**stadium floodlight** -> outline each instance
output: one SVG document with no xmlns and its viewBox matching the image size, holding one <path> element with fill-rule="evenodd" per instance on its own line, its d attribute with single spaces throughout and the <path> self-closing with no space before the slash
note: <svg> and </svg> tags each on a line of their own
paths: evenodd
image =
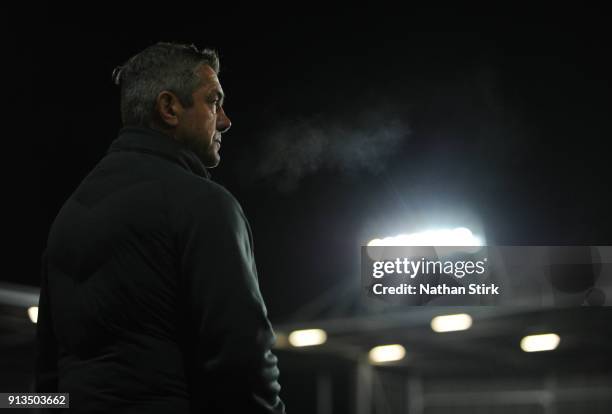
<svg viewBox="0 0 612 414">
<path fill-rule="evenodd" d="M 31 306 L 33 307 L 29 307 L 27 311 L 29 317 L 32 323 L 37 323 L 38 315 L 38 307 L 36 306 Z"/>
<path fill-rule="evenodd" d="M 520 343 L 521 349 L 525 352 L 533 352 L 550 351 L 556 349 L 560 343 L 560 339 L 559 335 L 552 333 L 546 334 L 530 335 L 523 338 Z"/>
<path fill-rule="evenodd" d="M 327 335 L 325 331 L 321 329 L 307 329 L 305 330 L 298 330 L 291 332 L 288 338 L 290 344 L 295 347 L 299 347 L 319 345 L 325 343 L 327 339 Z"/>
<path fill-rule="evenodd" d="M 370 241 L 367 246 L 483 246 L 483 242 L 481 238 L 474 235 L 470 229 L 462 227 L 451 229 L 446 229 L 428 230 L 420 232 L 408 234 L 401 234 L 396 236 L 379 239 L 377 238 Z"/>
<path fill-rule="evenodd" d="M 470 315 L 465 313 L 455 314 L 437 316 L 432 319 L 431 323 L 431 327 L 433 331 L 440 333 L 446 332 L 461 331 L 469 329 L 472 325 L 472 319 Z"/>
<path fill-rule="evenodd" d="M 377 346 L 373 348 L 369 351 L 369 358 L 372 363 L 382 363 L 389 362 L 398 361 L 404 358 L 406 353 L 405 349 L 402 345 L 396 344 L 387 345 Z"/>
</svg>

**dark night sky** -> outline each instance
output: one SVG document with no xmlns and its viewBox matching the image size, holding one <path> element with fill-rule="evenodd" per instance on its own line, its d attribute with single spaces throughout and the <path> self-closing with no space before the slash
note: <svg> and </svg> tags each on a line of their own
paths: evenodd
<svg viewBox="0 0 612 414">
<path fill-rule="evenodd" d="M 612 219 L 608 217 L 610 110 L 610 44 L 604 18 L 594 11 L 563 19 L 532 19 L 531 23 L 471 16 L 451 16 L 425 21 L 413 16 L 355 21 L 339 17 L 316 20 L 280 19 L 273 24 L 229 23 L 215 27 L 187 25 L 181 31 L 91 32 L 64 29 L 61 34 L 41 31 L 37 41 L 13 45 L 29 81 L 21 92 L 22 103 L 32 111 L 19 150 L 35 156 L 35 164 L 20 173 L 15 196 L 24 203 L 15 207 L 20 217 L 14 239 L 19 248 L 22 271 L 4 275 L 3 280 L 38 285 L 38 261 L 50 224 L 66 198 L 101 157 L 119 129 L 118 91 L 111 81 L 112 69 L 146 46 L 159 40 L 188 42 L 219 49 L 222 61 L 221 81 L 228 96 L 226 110 L 234 125 L 224 139 L 221 166 L 212 172 L 214 179 L 227 187 L 241 203 L 252 225 L 261 284 L 272 318 L 280 318 L 336 283 L 358 278 L 359 245 L 374 237 L 398 234 L 437 225 L 467 225 L 482 231 L 490 244 L 612 244 Z"/>
</svg>

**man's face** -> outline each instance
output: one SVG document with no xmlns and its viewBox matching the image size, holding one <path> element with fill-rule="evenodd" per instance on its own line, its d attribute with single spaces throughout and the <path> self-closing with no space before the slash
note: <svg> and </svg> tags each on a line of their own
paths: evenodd
<svg viewBox="0 0 612 414">
<path fill-rule="evenodd" d="M 223 108 L 224 94 L 218 78 L 213 69 L 207 65 L 202 65 L 196 72 L 202 81 L 199 87 L 192 93 L 193 103 L 192 107 L 183 107 L 175 133 L 176 139 L 184 143 L 199 156 L 205 166 L 209 168 L 216 167 L 220 161 L 221 134 L 230 128 L 231 122 L 225 113 Z"/>
</svg>

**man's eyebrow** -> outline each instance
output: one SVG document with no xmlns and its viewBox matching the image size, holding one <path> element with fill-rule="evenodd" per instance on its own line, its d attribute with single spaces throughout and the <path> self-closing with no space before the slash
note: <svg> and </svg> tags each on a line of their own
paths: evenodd
<svg viewBox="0 0 612 414">
<path fill-rule="evenodd" d="M 217 89 L 211 91 L 216 94 L 217 97 L 220 101 L 220 103 L 222 106 L 225 100 L 225 96 L 223 92 Z"/>
</svg>

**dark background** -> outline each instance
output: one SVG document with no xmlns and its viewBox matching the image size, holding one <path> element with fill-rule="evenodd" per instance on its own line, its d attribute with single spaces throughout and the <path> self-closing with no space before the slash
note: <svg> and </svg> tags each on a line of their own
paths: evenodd
<svg viewBox="0 0 612 414">
<path fill-rule="evenodd" d="M 102 156 L 120 129 L 118 88 L 110 81 L 113 69 L 147 46 L 163 39 L 217 48 L 221 56 L 221 81 L 227 95 L 226 110 L 234 125 L 224 137 L 221 166 L 212 171 L 214 180 L 227 187 L 241 203 L 253 229 L 260 282 L 272 323 L 281 327 L 297 309 L 338 285 L 359 283 L 359 246 L 374 238 L 440 227 L 468 226 L 491 244 L 550 245 L 612 245 L 612 219 L 609 212 L 610 63 L 609 18 L 600 8 L 582 8 L 490 14 L 451 10 L 366 16 L 289 14 L 263 17 L 247 13 L 227 15 L 194 11 L 177 31 L 143 17 L 136 19 L 124 16 L 120 5 L 109 5 L 110 18 L 98 17 L 106 30 L 99 31 L 84 23 L 67 25 L 50 16 L 31 20 L 18 31 L 6 35 L 6 67 L 14 74 L 4 86 L 17 92 L 8 105 L 11 116 L 5 122 L 5 239 L 9 256 L 0 281 L 39 286 L 39 261 L 51 223 L 66 199 Z M 341 339 L 365 349 L 384 341 L 406 340 L 411 358 L 401 373 L 440 380 L 451 374 L 452 385 L 425 384 L 425 388 L 466 392 L 499 387 L 539 389 L 540 377 L 551 374 L 562 381 L 567 377 L 589 390 L 597 374 L 609 379 L 609 308 L 522 313 L 479 320 L 471 331 L 439 338 L 429 330 L 429 315 L 389 331 L 358 329 Z M 284 399 L 293 412 L 313 412 L 321 373 L 333 376 L 335 406 L 346 407 L 353 405 L 354 362 L 328 356 L 279 349 Z M 3 389 L 22 389 L 31 376 L 33 326 L 17 311 L 26 326 L 23 342 L 5 340 Z M 523 356 L 515 341 L 535 328 L 561 331 L 564 347 L 548 355 Z M 403 395 L 404 380 L 382 370 L 382 389 Z M 560 412 L 575 412 L 569 402 Z M 413 308 L 406 316 L 419 314 Z"/>
<path fill-rule="evenodd" d="M 120 23 L 103 32 L 58 25 L 39 26 L 33 41 L 15 40 L 16 64 L 27 77 L 20 87 L 20 106 L 27 118 L 15 131 L 20 146 L 17 154 L 7 154 L 15 163 L 16 220 L 9 220 L 9 227 L 17 226 L 15 238 L 22 270 L 4 274 L 4 280 L 38 285 L 38 261 L 50 224 L 65 200 L 103 154 L 120 129 L 118 89 L 110 79 L 114 67 L 158 40 L 185 42 L 216 48 L 221 54 L 221 80 L 227 95 L 226 110 L 234 124 L 224 139 L 221 165 L 212 171 L 214 179 L 228 188 L 241 203 L 252 225 L 262 288 L 273 317 L 283 317 L 337 281 L 355 278 L 360 245 L 371 239 L 438 226 L 466 226 L 485 236 L 490 244 L 610 244 L 612 236 L 612 220 L 608 215 L 610 110 L 610 44 L 605 16 L 595 9 L 583 9 L 573 15 L 533 19 L 446 13 L 423 16 L 403 15 L 355 19 L 345 16 L 280 18 L 266 22 L 255 19 L 183 25 L 183 31 L 128 30 Z"/>
</svg>

